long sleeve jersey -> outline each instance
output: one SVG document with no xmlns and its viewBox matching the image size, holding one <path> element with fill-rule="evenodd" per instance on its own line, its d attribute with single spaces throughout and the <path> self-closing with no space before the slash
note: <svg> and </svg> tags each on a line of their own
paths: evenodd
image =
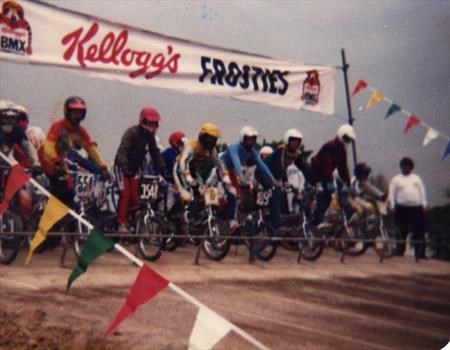
<svg viewBox="0 0 450 350">
<path fill-rule="evenodd" d="M 273 176 L 267 165 L 262 161 L 258 152 L 254 147 L 249 150 L 246 149 L 238 142 L 230 145 L 225 152 L 222 153 L 221 158 L 226 167 L 230 171 L 235 171 L 237 176 L 243 176 L 242 164 L 247 166 L 254 165 L 267 176 L 270 178 L 273 178 Z"/>
<path fill-rule="evenodd" d="M 123 135 L 115 159 L 115 165 L 133 172 L 137 172 L 144 160 L 147 151 L 149 152 L 153 161 L 158 167 L 162 175 L 166 175 L 166 167 L 163 159 L 162 158 L 156 143 L 155 136 L 152 134 L 148 133 L 138 125 L 135 125 L 127 129 Z"/>
<path fill-rule="evenodd" d="M 60 137 L 67 137 L 68 146 L 73 149 L 76 145 L 80 145 L 84 149 L 95 164 L 102 169 L 106 168 L 105 163 L 97 148 L 96 144 L 92 139 L 86 129 L 82 125 L 74 126 L 66 119 L 62 119 L 52 124 L 47 135 L 47 137 L 42 147 L 39 152 L 44 170 L 47 174 L 54 174 L 55 170 L 55 164 L 60 163 L 67 171 L 67 166 L 64 160 L 66 154 L 59 154 L 57 150 L 57 143 Z"/>
<path fill-rule="evenodd" d="M 398 205 L 407 206 L 420 206 L 427 207 L 427 200 L 425 190 L 423 183 L 421 179 L 418 175 L 414 174 L 405 175 L 399 174 L 394 176 L 390 183 L 389 190 L 389 201 L 392 206 Z"/>
<path fill-rule="evenodd" d="M 198 140 L 188 142 L 178 159 L 180 173 L 185 177 L 189 175 L 195 179 L 197 174 L 205 180 L 207 179 L 212 169 L 216 166 L 220 171 L 223 176 L 228 174 L 223 164 L 220 160 L 215 149 L 210 150 L 205 148 Z"/>
<path fill-rule="evenodd" d="M 311 160 L 311 168 L 318 178 L 322 181 L 328 182 L 334 180 L 333 173 L 335 169 L 337 169 L 340 177 L 347 185 L 350 185 L 350 177 L 347 162 L 347 155 L 345 146 L 336 138 L 324 144 L 319 151 Z"/>
<path fill-rule="evenodd" d="M 39 163 L 38 157 L 36 151 L 32 145 L 29 141 L 24 131 L 15 125 L 10 133 L 4 133 L 0 128 L 0 146 L 5 147 L 5 151 L 9 151 L 15 147 L 13 146 L 18 146 L 18 150 L 23 154 L 29 164 L 27 165 L 38 165 Z"/>
</svg>

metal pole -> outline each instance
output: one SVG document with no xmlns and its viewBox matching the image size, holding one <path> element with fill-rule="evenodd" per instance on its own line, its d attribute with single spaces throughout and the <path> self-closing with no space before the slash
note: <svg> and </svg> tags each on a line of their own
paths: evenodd
<svg viewBox="0 0 450 350">
<path fill-rule="evenodd" d="M 347 105 L 348 113 L 348 124 L 353 125 L 354 120 L 352 114 L 351 101 L 350 97 L 348 80 L 347 71 L 349 67 L 349 66 L 346 61 L 345 53 L 344 49 L 341 49 L 342 65 L 342 67 L 344 75 L 345 88 Z M 355 141 L 352 141 L 353 160 L 355 167 L 357 163 L 357 161 L 356 146 Z"/>
</svg>

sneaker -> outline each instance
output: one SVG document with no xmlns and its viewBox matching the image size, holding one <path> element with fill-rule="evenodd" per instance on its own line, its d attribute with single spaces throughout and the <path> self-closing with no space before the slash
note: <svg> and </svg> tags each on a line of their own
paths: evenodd
<svg viewBox="0 0 450 350">
<path fill-rule="evenodd" d="M 118 232 L 120 234 L 130 234 L 130 230 L 129 232 L 127 225 L 124 223 L 120 224 L 119 223 Z"/>
</svg>

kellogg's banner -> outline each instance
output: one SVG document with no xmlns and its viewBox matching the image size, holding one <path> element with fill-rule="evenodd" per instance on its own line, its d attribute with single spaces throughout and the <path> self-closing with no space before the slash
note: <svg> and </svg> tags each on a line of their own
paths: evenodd
<svg viewBox="0 0 450 350">
<path fill-rule="evenodd" d="M 300 109 L 327 114 L 334 113 L 334 82 L 336 73 L 334 67 L 312 66 L 207 45 L 166 36 L 56 7 L 51 5 L 35 1 L 4 1 L 0 21 L 0 59 L 20 63 L 27 63 L 65 68 L 84 72 L 90 76 L 126 82 L 139 85 L 177 90 L 184 92 L 224 97 L 273 105 L 293 109 Z"/>
</svg>

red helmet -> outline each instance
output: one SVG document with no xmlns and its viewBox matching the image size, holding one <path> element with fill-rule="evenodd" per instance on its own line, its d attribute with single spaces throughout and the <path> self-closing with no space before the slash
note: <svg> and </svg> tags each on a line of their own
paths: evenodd
<svg viewBox="0 0 450 350">
<path fill-rule="evenodd" d="M 81 97 L 77 96 L 72 96 L 67 98 L 64 105 L 64 113 L 65 117 L 72 125 L 76 126 L 80 125 L 81 121 L 85 119 L 87 109 L 85 101 Z"/>
<path fill-rule="evenodd" d="M 156 128 L 160 120 L 160 116 L 156 109 L 155 109 L 151 107 L 143 107 L 140 113 L 139 125 L 143 128 L 151 132 L 155 132 L 153 131 L 155 130 L 148 125 L 150 124 L 156 123 Z"/>
<path fill-rule="evenodd" d="M 176 131 L 172 133 L 171 133 L 168 140 L 170 145 L 175 148 L 178 148 L 183 139 L 184 138 L 186 137 L 185 133 L 181 131 Z"/>
</svg>

